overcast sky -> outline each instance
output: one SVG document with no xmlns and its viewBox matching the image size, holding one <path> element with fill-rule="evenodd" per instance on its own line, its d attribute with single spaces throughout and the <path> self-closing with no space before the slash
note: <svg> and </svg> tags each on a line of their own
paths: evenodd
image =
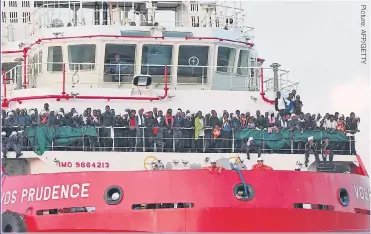
<svg viewBox="0 0 371 234">
<path fill-rule="evenodd" d="M 361 63 L 361 5 L 368 3 L 364 1 L 329 1 L 325 2 L 315 1 L 253 1 L 247 1 L 242 4 L 246 12 L 247 23 L 255 28 L 255 41 L 260 57 L 265 59 L 265 66 L 277 61 L 283 68 L 290 70 L 289 78 L 300 82 L 298 92 L 301 96 L 304 104 L 304 112 L 324 113 L 337 111 L 347 116 L 352 111 L 361 118 L 360 132 L 357 136 L 357 149 L 370 173 L 370 67 L 371 63 L 369 55 L 367 65 Z M 369 38 L 370 24 L 367 28 Z M 370 44 L 368 39 L 368 49 Z M 371 53 L 370 49 L 366 52 Z"/>
</svg>

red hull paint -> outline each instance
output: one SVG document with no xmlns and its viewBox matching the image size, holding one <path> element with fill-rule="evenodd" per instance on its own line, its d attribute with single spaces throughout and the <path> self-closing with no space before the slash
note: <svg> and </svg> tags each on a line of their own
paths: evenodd
<svg viewBox="0 0 371 234">
<path fill-rule="evenodd" d="M 358 175 L 302 172 L 272 171 L 266 172 L 246 171 L 242 172 L 246 182 L 255 188 L 255 198 L 250 201 L 240 201 L 233 196 L 233 187 L 241 181 L 236 171 L 225 171 L 221 175 L 203 170 L 186 170 L 182 171 L 149 171 L 127 172 L 91 172 L 50 174 L 7 177 L 3 185 L 3 192 L 19 190 L 15 203 L 3 204 L 3 210 L 10 210 L 25 215 L 29 232 L 44 231 L 133 231 L 156 232 L 203 232 L 292 231 L 370 231 L 370 216 L 366 214 L 356 214 L 354 209 L 370 210 L 369 195 L 356 197 L 354 186 L 361 186 L 369 190 L 369 178 Z M 88 191 L 89 197 L 83 198 L 51 200 L 28 202 L 26 196 L 21 204 L 21 190 L 26 189 L 47 186 L 80 184 L 89 183 Z M 131 210 L 132 204 L 150 203 L 175 203 L 178 202 L 194 202 L 194 208 L 182 209 Z M 95 206 L 96 210 L 91 213 L 77 213 L 50 215 L 35 215 L 38 210 L 84 206 Z M 111 185 L 120 185 L 124 191 L 124 199 L 117 205 L 107 205 L 103 198 L 104 191 Z M 334 206 L 334 210 L 310 210 L 293 208 L 293 203 L 321 204 Z M 338 188 L 346 188 L 350 197 L 350 204 L 344 208 L 337 200 Z"/>
</svg>

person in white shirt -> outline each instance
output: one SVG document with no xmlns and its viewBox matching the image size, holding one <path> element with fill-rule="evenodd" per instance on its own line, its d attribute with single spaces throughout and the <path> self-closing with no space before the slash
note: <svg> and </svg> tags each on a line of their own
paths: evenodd
<svg viewBox="0 0 371 234">
<path fill-rule="evenodd" d="M 282 97 L 280 92 L 278 92 L 276 93 L 275 104 L 275 110 L 280 113 L 280 115 L 281 117 L 285 115 L 286 109 L 286 102 L 284 97 Z"/>
<path fill-rule="evenodd" d="M 331 114 L 330 119 L 326 119 L 324 124 L 324 128 L 327 130 L 335 130 L 337 126 L 337 124 L 335 120 L 334 121 L 334 116 L 332 115 Z"/>
</svg>

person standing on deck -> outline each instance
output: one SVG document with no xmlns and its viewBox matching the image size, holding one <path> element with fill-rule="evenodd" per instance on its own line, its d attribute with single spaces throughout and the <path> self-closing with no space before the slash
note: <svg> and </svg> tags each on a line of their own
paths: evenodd
<svg viewBox="0 0 371 234">
<path fill-rule="evenodd" d="M 286 113 L 286 104 L 285 97 L 284 99 L 281 95 L 281 92 L 277 92 L 276 94 L 275 103 L 275 110 L 279 113 L 281 117 L 285 115 Z"/>
</svg>

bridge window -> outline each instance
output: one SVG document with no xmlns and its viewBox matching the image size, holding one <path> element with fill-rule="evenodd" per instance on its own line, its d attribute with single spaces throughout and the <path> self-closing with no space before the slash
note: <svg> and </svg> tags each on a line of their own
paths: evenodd
<svg viewBox="0 0 371 234">
<path fill-rule="evenodd" d="M 43 63 L 42 56 L 42 51 L 39 51 L 39 72 L 42 72 L 42 61 Z"/>
<path fill-rule="evenodd" d="M 245 50 L 240 50 L 239 55 L 237 70 L 237 74 L 242 75 L 248 75 L 248 68 L 247 70 L 248 65 L 248 61 L 249 51 Z"/>
<path fill-rule="evenodd" d="M 17 1 L 9 1 L 9 7 L 17 7 Z"/>
<path fill-rule="evenodd" d="M 18 23 L 18 13 L 16 12 L 10 12 L 10 18 L 9 16 L 10 20 L 10 23 Z"/>
<path fill-rule="evenodd" d="M 63 60 L 62 47 L 60 46 L 52 46 L 48 47 L 48 52 L 47 67 L 47 71 L 53 72 L 56 71 L 62 71 L 63 65 Z"/>
<path fill-rule="evenodd" d="M 134 68 L 136 53 L 136 45 L 132 44 L 107 44 L 105 48 L 105 62 L 104 70 L 105 74 L 104 77 L 104 81 L 109 82 L 116 82 L 120 80 L 122 82 L 128 82 L 132 80 L 134 72 Z"/>
<path fill-rule="evenodd" d="M 218 47 L 217 66 L 217 71 L 222 72 L 229 72 L 227 73 L 233 72 L 234 63 L 235 61 L 236 51 L 234 48 L 224 47 L 220 47 L 222 46 Z"/>
<path fill-rule="evenodd" d="M 2 12 L 2 22 L 5 23 L 6 23 L 6 12 Z"/>
<path fill-rule="evenodd" d="M 68 48 L 68 53 L 69 69 L 72 70 L 94 70 L 95 68 L 96 45 L 92 44 L 82 44 L 78 45 L 69 45 Z"/>
<path fill-rule="evenodd" d="M 143 45 L 142 52 L 142 63 L 141 74 L 156 75 L 164 75 L 164 65 L 171 65 L 172 59 L 172 50 L 173 46 L 169 45 Z M 171 70 L 171 69 L 169 67 L 168 72 L 169 75 Z"/>
<path fill-rule="evenodd" d="M 177 73 L 178 79 L 178 83 L 207 83 L 208 60 L 209 52 L 209 46 L 200 46 L 184 45 L 179 46 L 178 65 L 178 69 Z"/>
<path fill-rule="evenodd" d="M 22 7 L 30 7 L 30 1 L 22 1 Z"/>
<path fill-rule="evenodd" d="M 33 67 L 31 67 L 33 71 L 33 75 L 35 75 L 39 74 L 39 63 L 38 65 L 39 61 L 39 55 L 38 53 L 34 55 L 31 62 L 32 66 Z"/>
<path fill-rule="evenodd" d="M 30 12 L 24 12 L 22 13 L 23 17 L 22 16 L 23 20 L 23 23 L 27 23 L 31 21 L 31 16 Z"/>
<path fill-rule="evenodd" d="M 15 76 L 16 74 L 15 69 L 12 69 L 17 66 L 17 62 L 10 62 L 8 63 L 1 63 L 2 71 L 6 71 L 6 77 L 7 79 L 11 79 L 15 80 Z M 8 83 L 10 83 L 9 81 Z M 13 71 L 10 71 L 11 70 Z"/>
</svg>

